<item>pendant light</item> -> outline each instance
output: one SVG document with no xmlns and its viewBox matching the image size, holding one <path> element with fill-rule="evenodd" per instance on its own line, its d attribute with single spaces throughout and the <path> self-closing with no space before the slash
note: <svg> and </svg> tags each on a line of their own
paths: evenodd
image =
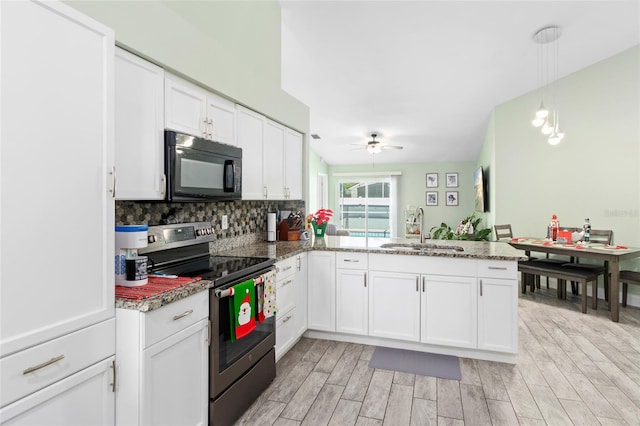
<svg viewBox="0 0 640 426">
<path fill-rule="evenodd" d="M 559 144 L 565 134 L 559 130 L 558 94 L 558 78 L 559 38 L 561 34 L 560 27 L 552 26 L 540 29 L 533 37 L 533 41 L 538 45 L 538 82 L 540 89 L 540 106 L 536 112 L 534 118 L 531 123 L 534 127 L 540 128 L 543 135 L 548 136 L 548 142 L 553 145 Z M 552 96 L 552 113 L 547 109 L 544 104 L 545 87 L 553 89 L 548 91 Z M 553 70 L 553 78 L 550 76 Z"/>
</svg>

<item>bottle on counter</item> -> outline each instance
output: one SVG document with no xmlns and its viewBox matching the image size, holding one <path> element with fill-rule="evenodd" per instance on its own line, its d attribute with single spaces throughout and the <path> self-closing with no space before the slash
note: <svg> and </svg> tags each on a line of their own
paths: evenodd
<svg viewBox="0 0 640 426">
<path fill-rule="evenodd" d="M 583 226 L 584 233 L 583 240 L 585 244 L 588 244 L 590 240 L 590 236 L 591 228 L 590 219 L 586 217 Z"/>
<path fill-rule="evenodd" d="M 557 215 L 553 214 L 549 225 L 547 234 L 547 238 L 551 238 L 554 242 L 555 240 L 556 242 L 558 233 L 559 227 L 559 221 Z"/>
</svg>

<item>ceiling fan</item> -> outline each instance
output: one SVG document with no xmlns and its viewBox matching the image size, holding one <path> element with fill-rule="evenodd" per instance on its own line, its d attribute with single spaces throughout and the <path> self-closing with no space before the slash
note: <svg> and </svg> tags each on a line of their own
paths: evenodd
<svg viewBox="0 0 640 426">
<path fill-rule="evenodd" d="M 382 144 L 380 141 L 376 141 L 375 139 L 378 135 L 375 133 L 371 133 L 372 140 L 368 141 L 366 145 L 358 144 L 351 144 L 356 145 L 367 150 L 371 154 L 375 154 L 379 153 L 384 149 L 403 149 L 402 146 Z"/>
</svg>

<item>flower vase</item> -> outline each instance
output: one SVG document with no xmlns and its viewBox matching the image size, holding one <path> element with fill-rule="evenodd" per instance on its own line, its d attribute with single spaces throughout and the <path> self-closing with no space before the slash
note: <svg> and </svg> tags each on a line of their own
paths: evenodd
<svg viewBox="0 0 640 426">
<path fill-rule="evenodd" d="M 314 236 L 320 238 L 324 237 L 327 225 L 327 223 L 324 223 L 319 225 L 314 222 L 311 222 L 314 232 Z"/>
</svg>

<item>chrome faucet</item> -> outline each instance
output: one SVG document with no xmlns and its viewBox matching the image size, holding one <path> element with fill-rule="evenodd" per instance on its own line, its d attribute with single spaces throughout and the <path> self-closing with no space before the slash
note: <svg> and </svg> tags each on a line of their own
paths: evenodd
<svg viewBox="0 0 640 426">
<path fill-rule="evenodd" d="M 419 223 L 420 243 L 424 243 L 424 242 L 426 238 L 423 231 L 424 225 L 424 212 L 421 206 L 416 209 L 415 215 L 415 219 L 419 221 Z"/>
</svg>

